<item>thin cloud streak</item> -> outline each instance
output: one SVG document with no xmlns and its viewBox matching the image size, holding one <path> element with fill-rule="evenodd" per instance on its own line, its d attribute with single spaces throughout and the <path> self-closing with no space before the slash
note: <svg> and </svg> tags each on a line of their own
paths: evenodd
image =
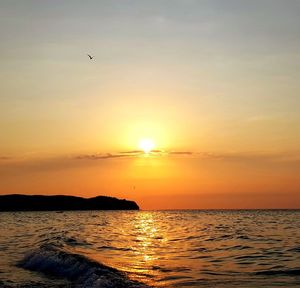
<svg viewBox="0 0 300 288">
<path fill-rule="evenodd" d="M 75 159 L 80 160 L 103 160 L 115 158 L 133 158 L 144 155 L 157 156 L 179 155 L 191 155 L 194 153 L 190 151 L 169 151 L 159 150 L 155 149 L 157 150 L 152 150 L 148 153 L 145 153 L 145 152 L 141 150 L 123 151 L 113 154 L 115 153 L 107 153 L 91 154 L 87 154 L 76 156 Z"/>
<path fill-rule="evenodd" d="M 126 154 L 130 154 L 128 155 L 135 154 L 140 154 L 145 153 L 141 150 L 133 150 L 129 151 L 123 151 L 119 153 Z"/>
<path fill-rule="evenodd" d="M 2 161 L 11 160 L 12 158 L 13 157 L 5 156 L 0 156 L 0 161 Z"/>
<path fill-rule="evenodd" d="M 76 155 L 75 159 L 82 160 L 102 160 L 114 158 L 119 158 L 126 157 L 129 155 L 123 154 L 114 154 L 108 153 L 106 154 L 89 154 L 77 156 Z"/>
<path fill-rule="evenodd" d="M 130 151 L 122 151 L 114 154 L 114 153 L 87 154 L 76 156 L 75 159 L 80 160 L 102 160 L 118 158 L 135 158 L 140 156 L 147 155 L 155 157 L 166 156 L 190 156 L 194 158 L 201 159 L 221 160 L 228 161 L 265 161 L 288 162 L 296 162 L 300 161 L 300 151 L 288 152 L 269 153 L 265 152 L 226 152 L 222 153 L 214 152 L 204 152 L 182 151 L 176 151 L 154 150 L 147 154 L 141 150 L 134 150 Z"/>
<path fill-rule="evenodd" d="M 167 153 L 170 155 L 193 155 L 194 153 L 190 151 L 171 151 Z"/>
</svg>

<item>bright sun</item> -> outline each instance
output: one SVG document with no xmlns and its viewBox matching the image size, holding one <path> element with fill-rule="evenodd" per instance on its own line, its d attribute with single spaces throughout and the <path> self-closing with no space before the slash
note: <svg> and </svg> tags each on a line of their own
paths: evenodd
<svg viewBox="0 0 300 288">
<path fill-rule="evenodd" d="M 155 144 L 153 140 L 151 139 L 141 139 L 139 142 L 139 148 L 144 151 L 144 153 L 148 154 L 155 146 Z"/>
</svg>

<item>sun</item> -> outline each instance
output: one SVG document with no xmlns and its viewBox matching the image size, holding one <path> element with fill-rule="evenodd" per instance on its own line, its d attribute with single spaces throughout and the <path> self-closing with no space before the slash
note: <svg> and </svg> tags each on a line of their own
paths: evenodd
<svg viewBox="0 0 300 288">
<path fill-rule="evenodd" d="M 139 142 L 139 148 L 144 151 L 144 153 L 148 154 L 148 153 L 152 151 L 155 146 L 155 144 L 153 140 L 151 139 L 141 139 Z"/>
</svg>

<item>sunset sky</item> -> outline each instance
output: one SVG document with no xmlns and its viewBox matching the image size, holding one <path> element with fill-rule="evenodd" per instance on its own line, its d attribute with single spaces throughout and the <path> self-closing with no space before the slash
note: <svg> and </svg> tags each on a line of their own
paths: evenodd
<svg viewBox="0 0 300 288">
<path fill-rule="evenodd" d="M 206 0 L 157 0 L 33 1 L 0 0 L 0 194 L 20 193 L 33 194 L 63 194 L 85 196 L 107 195 L 136 200 L 142 209 L 251 208 L 300 208 L 300 1 L 288 0 Z M 155 145 L 153 153 L 143 153 L 139 144 L 143 139 L 151 139 Z M 91 61 L 86 54 L 90 54 L 94 57 Z"/>
</svg>

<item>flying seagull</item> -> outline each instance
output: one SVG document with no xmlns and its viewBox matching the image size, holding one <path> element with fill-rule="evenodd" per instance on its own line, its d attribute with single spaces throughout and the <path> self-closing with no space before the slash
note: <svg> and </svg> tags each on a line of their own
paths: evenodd
<svg viewBox="0 0 300 288">
<path fill-rule="evenodd" d="M 88 54 L 86 55 L 88 56 L 91 61 L 94 57 Z"/>
</svg>

